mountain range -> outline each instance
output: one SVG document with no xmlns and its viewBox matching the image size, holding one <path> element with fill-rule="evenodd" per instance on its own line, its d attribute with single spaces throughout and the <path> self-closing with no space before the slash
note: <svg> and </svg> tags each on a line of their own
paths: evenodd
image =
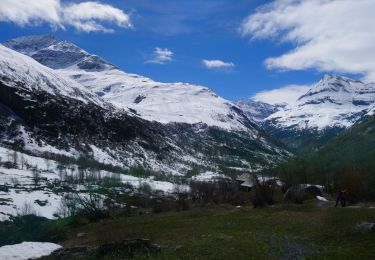
<svg viewBox="0 0 375 260">
<path fill-rule="evenodd" d="M 201 168 L 224 172 L 249 171 L 259 170 L 285 160 L 291 156 L 290 149 L 295 152 L 321 148 L 330 140 L 373 114 L 375 102 L 375 84 L 367 83 L 336 75 L 326 75 L 293 103 L 275 105 L 249 99 L 232 102 L 219 96 L 209 88 L 185 83 L 161 83 L 140 75 L 128 73 L 100 57 L 89 53 L 72 43 L 49 35 L 17 37 L 0 45 L 0 119 L 2 123 L 0 140 L 1 144 L 44 156 L 63 156 L 76 159 L 83 157 L 104 165 L 112 165 L 128 169 L 140 167 L 153 171 L 181 175 L 197 168 Z"/>
<path fill-rule="evenodd" d="M 219 171 L 256 170 L 284 160 L 291 155 L 281 144 L 271 138 L 235 104 L 217 95 L 209 88 L 182 83 L 159 83 L 138 75 L 126 73 L 100 57 L 88 53 L 72 43 L 48 36 L 30 36 L 17 38 L 0 45 L 0 119 L 2 123 L 0 129 L 0 141 L 2 145 L 42 156 L 72 158 L 76 159 L 83 158 L 105 165 L 110 165 L 130 169 L 137 167 L 166 174 L 183 175 L 197 167 Z"/>
</svg>

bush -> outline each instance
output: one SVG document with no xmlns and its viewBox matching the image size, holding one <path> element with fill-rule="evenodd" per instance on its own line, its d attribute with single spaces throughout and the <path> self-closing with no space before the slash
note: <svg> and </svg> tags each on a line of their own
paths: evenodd
<svg viewBox="0 0 375 260">
<path fill-rule="evenodd" d="M 10 221 L 0 222 L 0 246 L 11 244 L 16 244 L 25 241 L 54 242 L 56 242 L 66 237 L 65 229 L 62 223 L 58 221 L 52 221 L 45 218 L 32 215 L 28 215 L 24 216 L 20 216 L 12 217 Z"/>
<path fill-rule="evenodd" d="M 215 204 L 228 203 L 234 205 L 239 205 L 244 204 L 245 200 L 244 194 L 240 192 L 239 187 L 237 183 L 233 181 L 225 179 L 221 179 L 214 182 L 193 182 L 195 181 L 190 182 L 190 195 L 193 202 L 204 204 Z"/>
<path fill-rule="evenodd" d="M 174 188 L 173 194 L 175 195 L 176 199 L 176 210 L 179 211 L 183 210 L 181 211 L 189 210 L 190 208 L 189 195 L 187 191 L 181 186 L 180 185 L 176 185 Z"/>
<path fill-rule="evenodd" d="M 273 205 L 275 202 L 273 197 L 274 191 L 274 187 L 267 184 L 258 184 L 253 187 L 251 198 L 251 201 L 253 205 L 254 208 L 260 208 L 264 206 L 265 205 Z"/>
</svg>

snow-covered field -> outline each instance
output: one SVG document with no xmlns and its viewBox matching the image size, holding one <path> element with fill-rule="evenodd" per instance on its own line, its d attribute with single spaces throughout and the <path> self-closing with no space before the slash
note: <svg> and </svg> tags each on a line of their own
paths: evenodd
<svg viewBox="0 0 375 260">
<path fill-rule="evenodd" d="M 21 214 L 31 213 L 51 219 L 55 218 L 60 214 L 63 197 L 68 193 L 65 191 L 60 191 L 56 185 L 67 180 L 73 181 L 82 178 L 82 171 L 79 170 L 77 165 L 71 165 L 63 167 L 55 161 L 29 155 L 0 147 L 0 221 L 8 220 L 10 216 Z M 146 183 L 154 190 L 160 190 L 164 192 L 169 193 L 173 191 L 175 186 L 172 182 L 162 181 L 157 181 L 152 177 L 144 178 L 121 174 L 114 173 L 102 170 L 86 173 L 84 178 L 89 179 L 102 180 L 105 178 L 114 178 L 124 184 L 129 184 L 135 188 Z M 83 194 L 87 191 L 84 180 L 82 184 L 73 183 L 69 187 Z M 10 164 L 10 167 L 5 167 L 6 164 Z"/>
</svg>

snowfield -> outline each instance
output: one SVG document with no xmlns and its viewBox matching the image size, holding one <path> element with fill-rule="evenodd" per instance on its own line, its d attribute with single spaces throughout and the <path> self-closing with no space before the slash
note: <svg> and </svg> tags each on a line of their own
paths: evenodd
<svg viewBox="0 0 375 260">
<path fill-rule="evenodd" d="M 35 191 L 21 191 L 17 189 L 10 189 L 9 192 L 0 192 L 0 200 L 4 202 L 0 207 L 0 221 L 8 220 L 10 216 L 13 216 L 27 214 L 31 214 L 52 219 L 56 218 L 55 214 L 58 214 L 61 204 L 62 195 L 58 195 L 48 191 L 39 190 Z M 36 201 L 40 201 L 43 205 L 39 205 Z M 44 201 L 46 203 L 44 206 Z"/>
<path fill-rule="evenodd" d="M 23 243 L 12 245 L 8 245 L 0 247 L 0 259 L 5 260 L 23 260 L 34 259 L 39 258 L 43 256 L 47 256 L 59 249 L 62 248 L 60 245 L 52 243 L 40 242 L 23 242 Z"/>
</svg>

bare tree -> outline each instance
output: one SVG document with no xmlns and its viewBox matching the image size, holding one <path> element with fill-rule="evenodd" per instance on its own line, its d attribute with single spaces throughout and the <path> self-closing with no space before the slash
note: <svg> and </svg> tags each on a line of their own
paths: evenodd
<svg viewBox="0 0 375 260">
<path fill-rule="evenodd" d="M 37 213 L 35 209 L 34 209 L 32 204 L 29 202 L 25 202 L 21 209 L 20 210 L 17 214 L 21 216 L 32 215 L 37 215 Z"/>
<path fill-rule="evenodd" d="M 51 167 L 51 163 L 49 159 L 44 159 L 47 170 L 48 172 L 50 168 Z"/>
<path fill-rule="evenodd" d="M 25 165 L 26 165 L 27 161 L 22 153 L 21 154 L 20 158 L 21 166 L 22 171 L 23 170 Z"/>
<path fill-rule="evenodd" d="M 16 167 L 17 166 L 18 160 L 18 153 L 15 151 L 13 151 L 12 158 L 13 163 Z"/>
<path fill-rule="evenodd" d="M 40 174 L 40 173 L 37 166 L 35 166 L 32 171 L 32 178 L 35 188 L 37 187 L 41 179 Z"/>
</svg>

